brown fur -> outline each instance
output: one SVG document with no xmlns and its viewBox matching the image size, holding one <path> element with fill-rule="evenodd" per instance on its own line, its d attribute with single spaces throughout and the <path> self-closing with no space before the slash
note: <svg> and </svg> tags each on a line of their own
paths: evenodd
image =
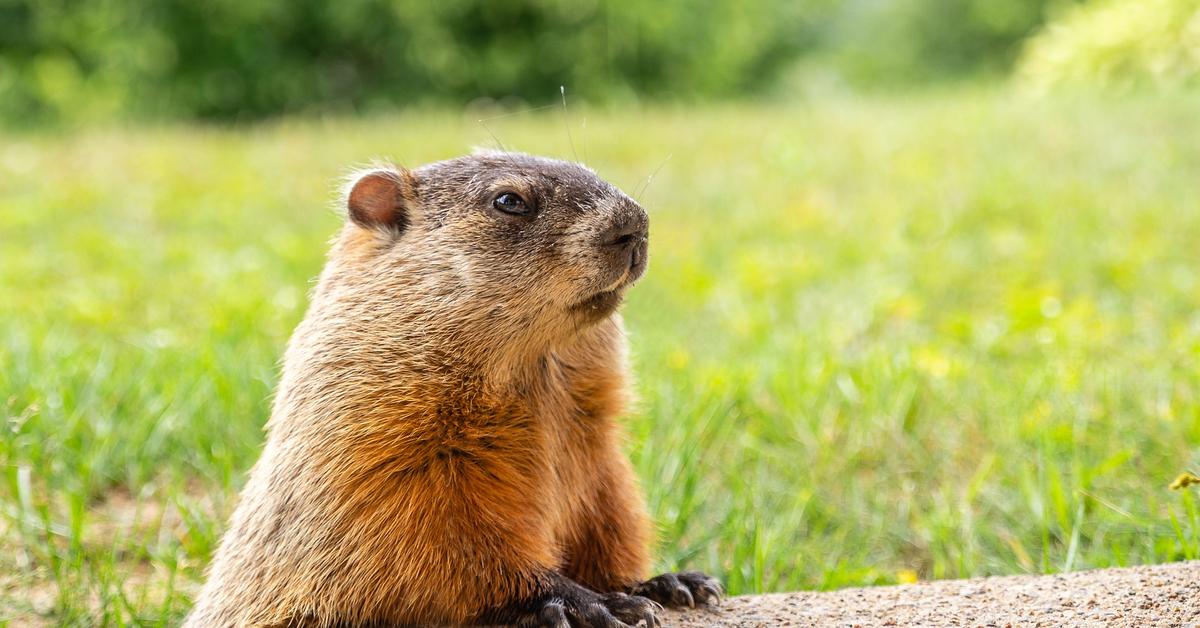
<svg viewBox="0 0 1200 628">
<path fill-rule="evenodd" d="M 645 215 L 635 202 L 579 165 L 495 152 L 438 163 L 412 171 L 386 166 L 360 176 L 361 191 L 350 193 L 350 217 L 334 244 L 306 316 L 289 343 L 261 458 L 251 473 L 187 626 L 450 623 L 520 619 L 514 608 L 538 612 L 538 603 L 562 576 L 598 592 L 630 590 L 646 576 L 650 533 L 640 491 L 622 450 L 622 433 L 616 421 L 628 401 L 623 325 L 614 310 L 623 292 L 645 266 L 633 268 L 605 247 L 615 227 L 645 226 Z M 533 219 L 502 214 L 490 205 L 496 193 L 515 190 L 539 209 Z"/>
</svg>

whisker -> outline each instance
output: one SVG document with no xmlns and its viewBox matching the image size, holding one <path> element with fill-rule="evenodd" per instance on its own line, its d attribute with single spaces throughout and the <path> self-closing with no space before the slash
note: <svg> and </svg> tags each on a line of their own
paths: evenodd
<svg viewBox="0 0 1200 628">
<path fill-rule="evenodd" d="M 639 198 L 648 188 L 651 182 L 673 156 L 671 152 L 647 178 L 634 195 L 634 200 L 640 202 Z"/>
<path fill-rule="evenodd" d="M 479 122 L 483 122 L 490 121 L 526 114 L 553 108 L 559 107 L 559 104 L 550 104 L 516 111 L 480 119 Z"/>
<path fill-rule="evenodd" d="M 585 115 L 582 120 L 581 129 L 581 133 L 583 136 L 583 156 L 585 164 L 589 163 L 589 160 L 587 150 L 587 140 L 586 125 L 587 119 Z"/>
<path fill-rule="evenodd" d="M 487 122 L 531 113 L 556 107 L 560 105 L 554 104 L 529 108 L 489 117 L 477 119 L 477 123 L 486 130 L 501 151 L 507 152 L 508 150 L 488 125 Z"/>
<path fill-rule="evenodd" d="M 564 85 L 560 85 L 560 91 L 562 106 L 562 113 L 563 125 L 566 132 L 575 162 L 579 162 L 579 156 L 574 144 L 572 135 L 570 130 L 570 126 L 568 118 L 567 104 Z"/>
<path fill-rule="evenodd" d="M 496 143 L 498 147 L 501 151 L 507 152 L 507 150 L 495 134 L 491 129 L 486 123 L 485 119 L 476 120 L 488 133 Z"/>
</svg>

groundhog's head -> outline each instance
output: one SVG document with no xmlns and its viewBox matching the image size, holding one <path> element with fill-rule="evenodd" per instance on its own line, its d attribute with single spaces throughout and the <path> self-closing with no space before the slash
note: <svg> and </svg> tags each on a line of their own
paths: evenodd
<svg viewBox="0 0 1200 628">
<path fill-rule="evenodd" d="M 343 246 L 352 248 L 355 263 L 383 296 L 405 303 L 406 309 L 440 327 L 457 328 L 466 325 L 484 325 L 520 336 L 528 332 L 552 337 L 565 335 L 609 317 L 619 305 L 627 288 L 643 274 L 647 263 L 648 218 L 644 210 L 632 199 L 582 165 L 520 154 L 489 152 L 426 165 L 412 170 L 389 166 L 358 172 L 346 196 L 348 223 Z"/>
</svg>

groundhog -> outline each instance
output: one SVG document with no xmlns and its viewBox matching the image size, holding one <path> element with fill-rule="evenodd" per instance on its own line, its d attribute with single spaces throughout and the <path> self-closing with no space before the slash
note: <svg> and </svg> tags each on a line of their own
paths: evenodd
<svg viewBox="0 0 1200 628">
<path fill-rule="evenodd" d="M 618 418 L 627 402 L 627 350 L 618 305 L 647 267 L 648 217 L 638 203 L 582 165 L 520 154 L 490 152 L 408 169 L 386 165 L 360 172 L 346 188 L 346 219 L 311 298 L 310 308 L 289 342 L 261 457 L 253 469 L 186 626 L 331 626 L 508 623 L 535 626 L 656 626 L 660 607 L 715 603 L 722 593 L 719 582 L 695 571 L 646 579 L 651 534 L 643 499 L 623 448 Z"/>
</svg>

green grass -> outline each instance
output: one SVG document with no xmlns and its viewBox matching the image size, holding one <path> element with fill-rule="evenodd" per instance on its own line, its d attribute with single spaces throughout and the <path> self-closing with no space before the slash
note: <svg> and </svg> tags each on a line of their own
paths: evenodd
<svg viewBox="0 0 1200 628">
<path fill-rule="evenodd" d="M 631 452 L 661 532 L 658 568 L 695 567 L 719 574 L 733 593 L 891 583 L 906 579 L 1056 571 L 1196 558 L 1200 553 L 1200 518 L 1194 496 L 1165 488 L 1175 474 L 1200 463 L 1200 142 L 1197 99 L 1046 102 L 973 92 L 862 101 L 825 101 L 790 107 L 572 111 L 573 143 L 600 173 L 631 191 L 672 155 L 641 197 L 652 215 L 651 268 L 626 308 L 642 402 L 630 419 Z M 338 222 L 330 207 L 336 180 L 349 166 L 379 155 L 414 164 L 452 156 L 493 141 L 470 115 L 430 112 L 359 121 L 287 122 L 245 129 L 166 128 L 7 137 L 0 147 L 0 540 L 0 620 L 91 625 L 178 622 L 260 445 L 279 357 Z M 573 154 L 558 112 L 497 119 L 488 125 L 508 147 L 561 156 Z"/>
</svg>

